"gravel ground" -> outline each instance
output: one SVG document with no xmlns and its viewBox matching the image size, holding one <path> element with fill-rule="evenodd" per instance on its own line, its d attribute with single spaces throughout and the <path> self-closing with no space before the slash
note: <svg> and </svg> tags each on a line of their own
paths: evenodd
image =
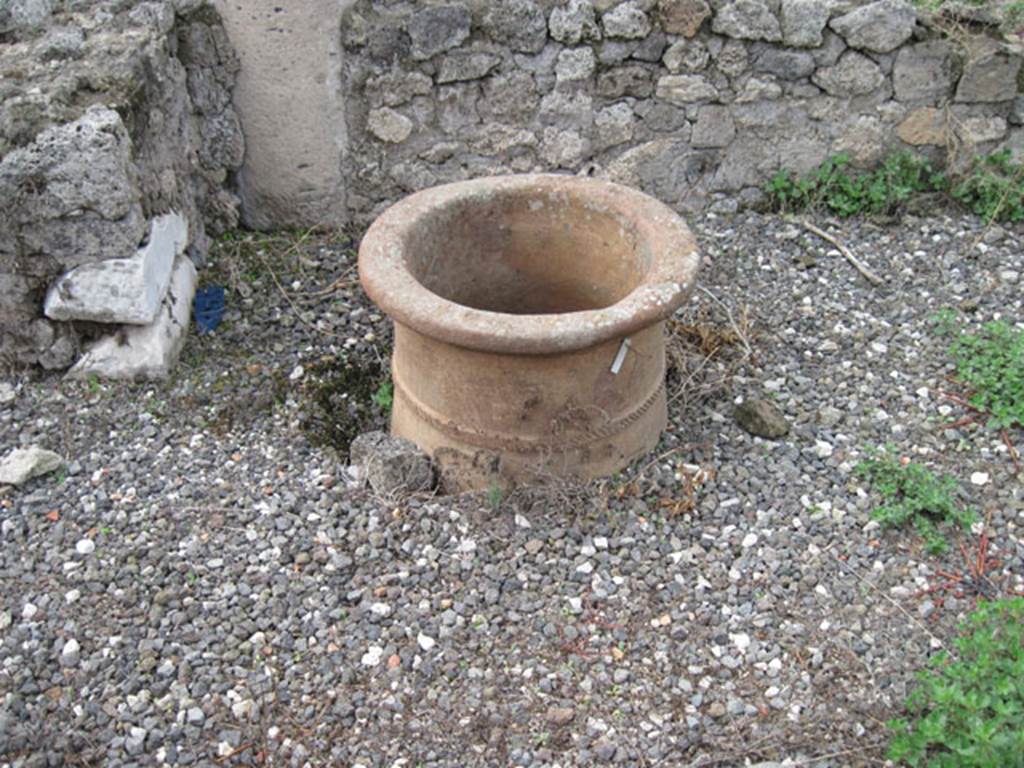
<svg viewBox="0 0 1024 768">
<path fill-rule="evenodd" d="M 343 461 L 310 443 L 301 429 L 301 383 L 319 358 L 342 349 L 361 359 L 386 358 L 389 329 L 354 283 L 354 255 L 342 240 L 308 236 L 287 248 L 271 239 L 265 252 L 229 243 L 203 276 L 229 285 L 229 313 L 216 334 L 191 337 L 180 371 L 165 385 L 114 385 L 9 376 L 16 398 L 0 410 L 0 446 L 38 444 L 63 454 L 67 468 L 16 489 L 0 489 L 0 759 L 4 765 L 589 766 L 710 766 L 780 762 L 824 766 L 881 764 L 886 740 L 884 721 L 897 712 L 917 669 L 949 640 L 971 600 L 948 597 L 943 605 L 921 590 L 937 583 L 936 569 L 962 566 L 959 550 L 933 558 L 909 532 L 880 531 L 868 518 L 876 498 L 851 471 L 867 447 L 885 443 L 960 480 L 963 500 L 990 517 L 1002 588 L 1024 583 L 1024 486 L 998 436 L 978 428 L 942 429 L 963 413 L 941 393 L 950 388 L 947 344 L 928 320 L 941 306 L 963 307 L 965 322 L 1022 318 L 1022 231 L 988 230 L 970 218 L 905 219 L 897 224 L 845 223 L 831 230 L 886 279 L 872 287 L 825 241 L 782 218 L 751 213 L 706 220 L 695 228 L 707 259 L 701 290 L 681 318 L 751 317 L 749 359 L 736 359 L 732 378 L 703 397 L 678 397 L 659 452 L 620 477 L 586 486 L 386 503 L 355 487 Z M 743 395 L 774 398 L 792 424 L 788 437 L 769 442 L 743 432 L 732 419 L 733 401 Z M 693 466 L 709 478 L 694 491 Z"/>
</svg>

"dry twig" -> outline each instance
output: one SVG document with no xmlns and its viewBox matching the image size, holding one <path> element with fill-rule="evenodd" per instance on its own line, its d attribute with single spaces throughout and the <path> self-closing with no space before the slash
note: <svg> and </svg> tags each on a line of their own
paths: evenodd
<svg viewBox="0 0 1024 768">
<path fill-rule="evenodd" d="M 878 286 L 884 284 L 884 280 L 861 261 L 837 238 L 804 219 L 795 219 L 799 224 L 808 231 L 836 247 L 839 251 L 854 268 L 872 284 Z"/>
</svg>

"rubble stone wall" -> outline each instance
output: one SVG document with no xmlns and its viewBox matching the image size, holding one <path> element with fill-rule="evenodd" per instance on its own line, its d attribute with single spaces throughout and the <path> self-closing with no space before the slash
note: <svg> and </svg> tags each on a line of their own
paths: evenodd
<svg viewBox="0 0 1024 768">
<path fill-rule="evenodd" d="M 75 269 L 90 264 L 93 285 L 104 264 L 140 277 L 145 296 L 117 295 L 122 283 L 98 280 L 111 289 L 103 296 L 125 304 L 112 310 L 113 321 L 123 312 L 130 319 L 140 311 L 131 304 L 154 301 L 150 275 L 159 275 L 159 289 L 166 292 L 172 264 L 151 265 L 153 250 L 177 258 L 175 248 L 146 248 L 149 240 L 165 230 L 153 224 L 170 213 L 185 220 L 188 236 L 178 244 L 200 263 L 212 236 L 237 224 L 238 199 L 229 191 L 231 174 L 242 163 L 244 138 L 230 98 L 239 64 L 216 11 L 200 0 L 19 0 L 0 4 L 0 357 L 6 364 L 38 364 L 53 369 L 67 368 L 79 355 L 86 340 L 110 330 L 91 321 L 66 317 L 67 301 L 58 320 L 43 315 L 47 293 L 59 278 L 69 300 Z M 150 317 L 157 309 L 148 305 L 143 312 Z"/>
<path fill-rule="evenodd" d="M 965 34 L 958 40 L 927 24 L 907 1 L 848 2 L 839 0 L 469 0 L 432 3 L 358 0 L 347 12 L 342 24 L 349 142 L 348 204 L 355 219 L 364 222 L 404 194 L 436 184 L 488 174 L 548 170 L 598 175 L 635 185 L 682 211 L 729 210 L 761 200 L 764 183 L 780 168 L 806 172 L 834 153 L 847 152 L 857 166 L 870 166 L 891 151 L 910 148 L 943 157 L 954 144 L 963 156 L 1007 146 L 1024 152 L 1024 100 L 1019 96 L 1020 50 L 983 14 L 959 28 Z"/>
</svg>

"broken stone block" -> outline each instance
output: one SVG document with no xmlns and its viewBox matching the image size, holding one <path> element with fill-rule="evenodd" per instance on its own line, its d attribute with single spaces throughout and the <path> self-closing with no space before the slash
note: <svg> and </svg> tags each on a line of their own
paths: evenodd
<svg viewBox="0 0 1024 768">
<path fill-rule="evenodd" d="M 115 334 L 101 339 L 88 349 L 67 374 L 73 378 L 87 378 L 94 375 L 102 378 L 133 380 L 166 378 L 175 365 L 188 329 L 197 280 L 195 267 L 187 256 L 179 256 L 176 261 L 169 288 L 155 320 L 147 326 L 125 326 Z"/>
<path fill-rule="evenodd" d="M 183 253 L 188 241 L 188 223 L 182 215 L 173 212 L 156 218 L 151 225 L 148 241 L 133 257 L 125 259 L 109 259 L 79 266 L 64 274 L 49 289 L 44 306 L 46 316 L 55 320 L 79 320 L 106 323 L 148 325 L 155 319 L 169 286 L 175 258 Z"/>
<path fill-rule="evenodd" d="M 350 460 L 375 492 L 382 496 L 389 497 L 433 490 L 435 483 L 435 472 L 429 457 L 412 442 L 404 438 L 392 436 L 380 431 L 372 431 L 358 436 L 350 445 Z"/>
</svg>

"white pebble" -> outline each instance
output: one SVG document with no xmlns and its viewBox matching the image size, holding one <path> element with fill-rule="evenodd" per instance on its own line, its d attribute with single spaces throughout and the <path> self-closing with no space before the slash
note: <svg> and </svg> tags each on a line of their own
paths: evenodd
<svg viewBox="0 0 1024 768">
<path fill-rule="evenodd" d="M 374 667 L 380 664 L 384 652 L 383 649 L 379 646 L 374 645 L 369 647 L 368 651 L 361 657 L 361 662 L 363 666 L 370 667 Z"/>
<path fill-rule="evenodd" d="M 990 477 L 988 473 L 982 472 L 976 472 L 971 475 L 970 479 L 971 483 L 975 485 L 980 486 L 986 485 L 989 481 Z"/>
<path fill-rule="evenodd" d="M 739 651 L 745 653 L 749 648 L 751 644 L 751 640 L 748 634 L 744 633 L 729 634 L 731 642 L 732 641 Z"/>
<path fill-rule="evenodd" d="M 744 538 L 742 542 L 742 548 L 749 548 L 757 544 L 758 540 L 757 534 L 753 533 L 748 533 Z"/>
<path fill-rule="evenodd" d="M 417 642 L 422 651 L 428 652 L 435 647 L 436 643 L 435 639 L 423 633 L 419 633 L 417 637 Z"/>
<path fill-rule="evenodd" d="M 22 618 L 26 620 L 31 620 L 37 615 L 38 611 L 38 607 L 31 603 L 26 603 L 23 608 L 22 614 Z"/>
<path fill-rule="evenodd" d="M 832 456 L 834 451 L 834 447 L 826 441 L 816 440 L 815 447 L 815 454 L 820 458 L 828 458 Z"/>
<path fill-rule="evenodd" d="M 95 550 L 95 543 L 91 539 L 85 538 L 78 541 L 76 545 L 76 551 L 79 555 L 86 556 L 92 554 Z"/>
</svg>

